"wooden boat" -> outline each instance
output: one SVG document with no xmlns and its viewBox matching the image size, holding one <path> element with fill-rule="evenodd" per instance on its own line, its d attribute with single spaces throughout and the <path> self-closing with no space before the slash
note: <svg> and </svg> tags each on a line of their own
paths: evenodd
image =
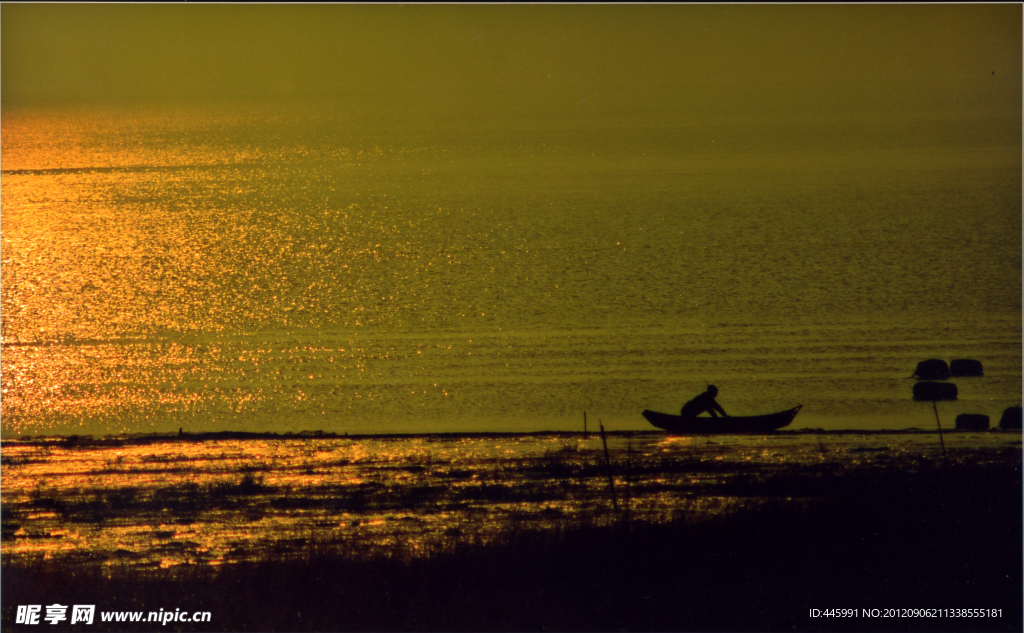
<svg viewBox="0 0 1024 633">
<path fill-rule="evenodd" d="M 803 406 L 799 405 L 789 410 L 765 415 L 736 417 L 732 416 L 714 418 L 708 417 L 684 418 L 680 416 L 647 410 L 643 411 L 643 416 L 654 426 L 676 434 L 709 434 L 732 433 L 763 433 L 772 431 L 789 425 Z"/>
</svg>

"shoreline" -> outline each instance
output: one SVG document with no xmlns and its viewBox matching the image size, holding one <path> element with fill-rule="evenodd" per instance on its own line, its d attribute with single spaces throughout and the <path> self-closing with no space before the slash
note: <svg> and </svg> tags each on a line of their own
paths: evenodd
<svg viewBox="0 0 1024 633">
<path fill-rule="evenodd" d="M 0 440 L 0 445 L 93 445 L 97 446 L 167 442 L 197 442 L 223 440 L 292 440 L 301 439 L 382 440 L 423 439 L 440 440 L 528 438 L 566 438 L 585 439 L 591 436 L 599 437 L 602 433 L 598 430 L 586 432 L 579 431 L 483 432 L 396 433 L 362 434 L 336 433 L 318 430 L 284 433 L 235 431 L 140 433 L 108 435 L 98 438 L 92 435 L 28 435 Z M 945 428 L 941 430 L 910 427 L 903 429 L 812 429 L 780 430 L 767 433 L 720 433 L 674 434 L 659 430 L 633 430 L 619 431 L 605 430 L 605 436 L 618 438 L 653 437 L 798 437 L 810 435 L 863 435 L 867 436 L 961 434 L 984 433 L 1022 435 L 1021 429 L 1004 429 L 996 427 L 983 430 Z"/>
</svg>

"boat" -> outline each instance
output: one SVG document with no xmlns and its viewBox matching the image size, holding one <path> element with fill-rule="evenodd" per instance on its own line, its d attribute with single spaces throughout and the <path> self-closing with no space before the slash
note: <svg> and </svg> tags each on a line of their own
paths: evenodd
<svg viewBox="0 0 1024 633">
<path fill-rule="evenodd" d="M 803 406 L 799 405 L 786 411 L 757 416 L 692 417 L 690 418 L 648 410 L 644 410 L 642 414 L 652 425 L 675 434 L 710 434 L 733 433 L 763 433 L 782 428 L 790 424 Z"/>
</svg>

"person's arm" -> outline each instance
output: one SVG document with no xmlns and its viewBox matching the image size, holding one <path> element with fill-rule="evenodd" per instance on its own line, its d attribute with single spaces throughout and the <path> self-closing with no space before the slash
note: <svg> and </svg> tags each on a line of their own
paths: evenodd
<svg viewBox="0 0 1024 633">
<path fill-rule="evenodd" d="M 718 401 L 712 401 L 713 405 L 712 413 L 714 413 L 714 410 L 717 409 L 717 411 L 721 412 L 722 416 L 727 417 L 729 417 L 727 413 L 724 410 L 717 402 Z"/>
</svg>

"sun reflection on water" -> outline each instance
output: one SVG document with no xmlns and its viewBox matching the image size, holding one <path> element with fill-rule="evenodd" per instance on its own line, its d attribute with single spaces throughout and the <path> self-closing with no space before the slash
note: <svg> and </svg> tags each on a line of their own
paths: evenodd
<svg viewBox="0 0 1024 633">
<path fill-rule="evenodd" d="M 606 411 L 605 424 L 624 430 L 646 428 L 637 410 L 677 403 L 695 376 L 722 376 L 718 384 L 756 414 L 804 403 L 799 423 L 817 414 L 824 428 L 847 418 L 875 428 L 924 424 L 928 416 L 908 398 L 905 379 L 914 359 L 937 353 L 985 359 L 986 380 L 963 384 L 962 408 L 994 416 L 1020 399 L 1020 320 L 1005 289 L 1019 286 L 1019 270 L 1001 258 L 1019 221 L 1016 164 L 949 177 L 928 162 L 900 171 L 902 183 L 859 168 L 838 188 L 831 173 L 769 171 L 737 189 L 731 168 L 679 190 L 678 138 L 649 125 L 634 142 L 673 150 L 637 164 L 623 154 L 618 137 L 591 138 L 615 159 L 600 170 L 559 150 L 577 133 L 554 121 L 510 138 L 469 132 L 427 137 L 394 130 L 391 122 L 320 104 L 257 105 L 5 110 L 2 129 L 3 181 L 0 334 L 3 356 L 1 414 L 3 435 L 237 430 L 285 432 L 320 428 L 349 433 L 575 430 L 581 408 Z M 915 261 L 942 262 L 956 293 L 917 283 Z M 686 251 L 664 237 L 683 234 L 709 248 Z M 969 217 L 976 239 L 963 243 L 956 228 Z M 865 200 L 859 212 L 848 208 L 851 191 Z M 785 239 L 765 241 L 764 225 Z M 610 184 L 610 172 L 631 175 Z"/>
<path fill-rule="evenodd" d="M 340 547 L 349 552 L 398 551 L 421 556 L 455 540 L 488 541 L 511 529 L 557 529 L 561 526 L 613 520 L 607 467 L 599 439 L 574 436 L 521 436 L 494 438 L 325 438 L 256 440 L 57 442 L 4 442 L 2 454 L 4 477 L 2 552 L 5 558 L 66 557 L 87 562 L 160 569 L 183 564 L 219 565 L 255 557 L 300 553 L 311 548 Z M 647 435 L 611 437 L 612 474 L 619 502 L 636 521 L 701 520 L 757 502 L 758 483 L 781 477 L 883 471 L 912 472 L 940 455 L 933 435 L 833 435 L 795 434 L 758 437 L 670 437 Z M 1020 457 L 1019 435 L 992 433 L 949 435 L 946 446 L 955 459 L 999 459 L 1009 451 Z"/>
</svg>

